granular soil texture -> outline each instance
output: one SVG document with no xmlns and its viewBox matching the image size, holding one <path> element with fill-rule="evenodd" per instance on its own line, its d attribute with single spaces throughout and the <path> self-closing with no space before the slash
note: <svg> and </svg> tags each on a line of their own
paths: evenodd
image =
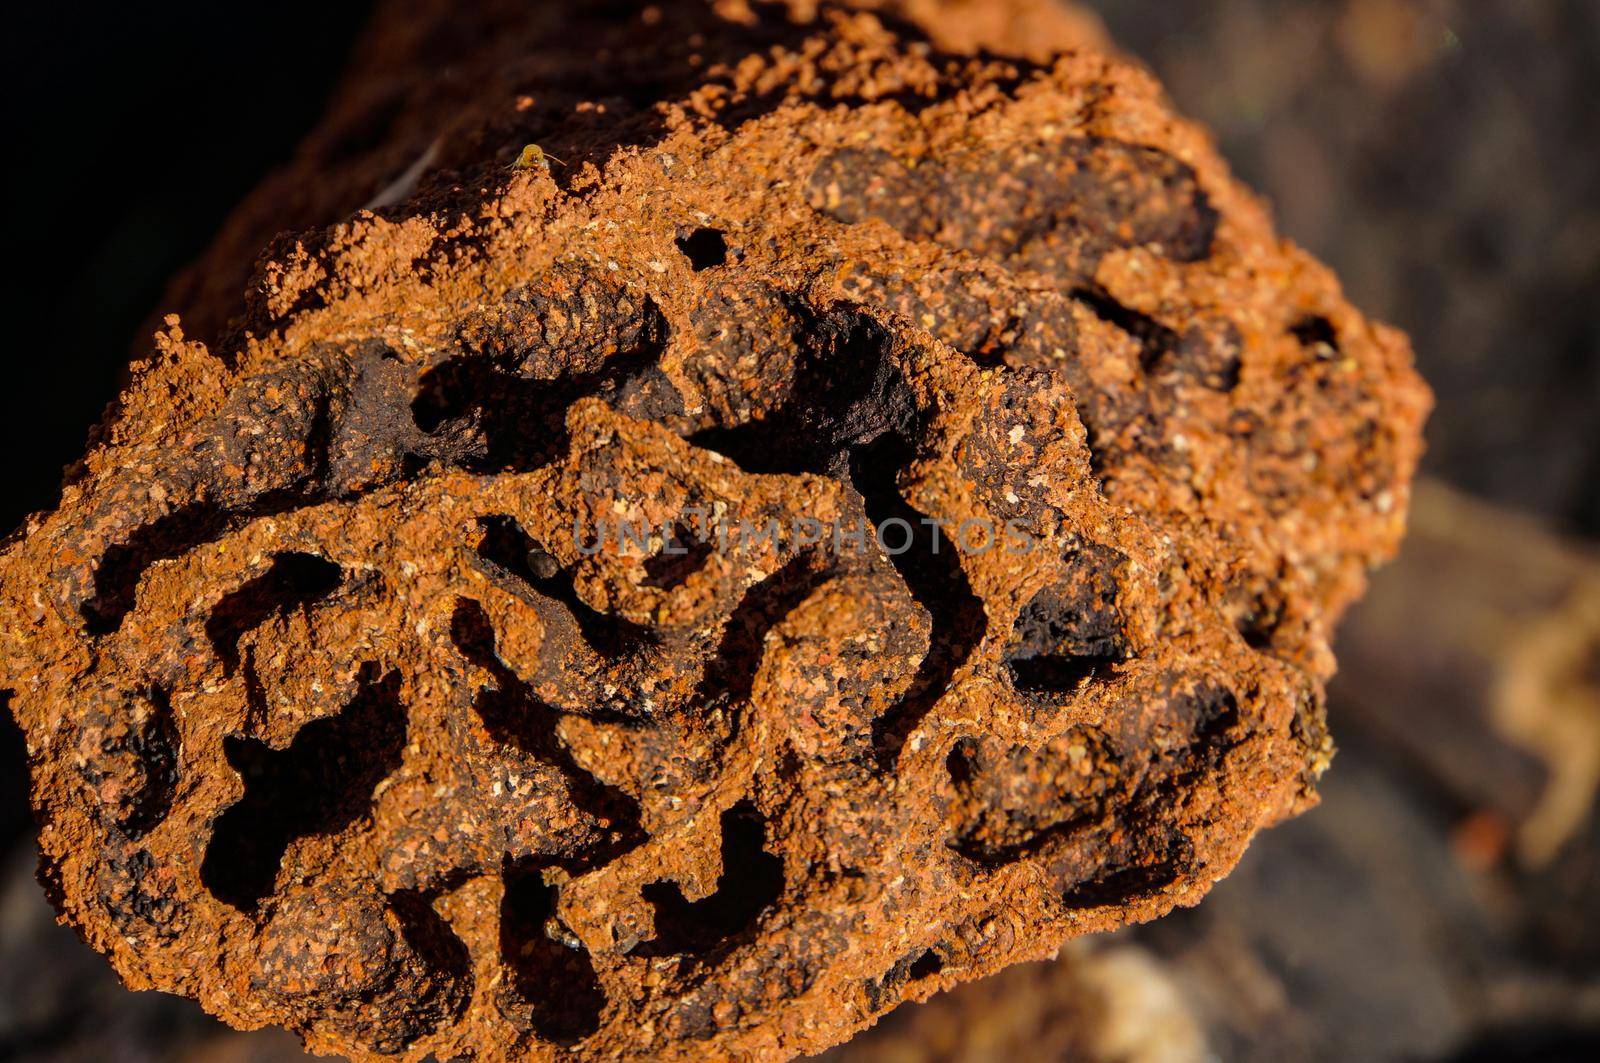
<svg viewBox="0 0 1600 1063">
<path fill-rule="evenodd" d="M 834 1045 L 898 1004 L 1198 899 L 1233 866 L 1255 831 L 1308 807 L 1331 752 L 1321 714 L 1329 627 L 1400 538 L 1427 400 L 1401 336 L 1352 310 L 1327 271 L 1273 234 L 1266 214 L 1141 71 L 1089 50 L 1037 61 L 959 50 L 964 5 L 904 4 L 879 12 L 725 3 L 582 12 L 406 3 L 379 16 L 365 61 L 424 102 L 389 116 L 394 141 L 423 140 L 359 213 L 272 244 L 217 342 L 198 343 L 172 317 L 66 484 L 59 510 L 35 517 L 0 550 L 0 696 L 24 729 L 48 895 L 131 986 L 187 994 L 235 1026 L 288 1025 L 314 1049 L 362 1058 L 787 1058 Z M 359 81 L 336 112 L 346 124 L 371 86 Z M 329 197 L 354 178 L 327 160 Z M 378 156 L 353 143 L 353 171 Z"/>
</svg>

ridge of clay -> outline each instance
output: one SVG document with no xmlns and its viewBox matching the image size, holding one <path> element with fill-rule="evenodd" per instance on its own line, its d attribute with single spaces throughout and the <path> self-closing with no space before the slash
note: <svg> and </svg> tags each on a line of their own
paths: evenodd
<svg viewBox="0 0 1600 1063">
<path fill-rule="evenodd" d="M 962 4 L 885 4 L 880 12 L 725 2 L 584 13 L 407 2 L 380 14 L 333 124 L 313 139 L 305 212 L 370 208 L 271 244 L 240 303 L 191 274 L 174 292 L 207 326 L 208 347 L 170 318 L 50 513 L 36 516 L 0 550 L 0 696 L 26 732 L 46 887 L 59 910 L 132 986 L 190 995 L 233 1026 L 288 1025 L 315 1050 L 363 1058 L 788 1058 L 834 1045 L 898 1004 L 1056 950 L 1064 940 L 1193 905 L 1235 863 L 1255 831 L 1308 807 L 1331 752 L 1322 713 L 1330 626 L 1400 539 L 1427 401 L 1402 336 L 1354 311 L 1327 270 L 1274 234 L 1266 214 L 1142 70 L 1090 50 L 1039 61 L 999 55 L 995 25 L 961 23 Z M 248 216 L 217 245 L 211 275 L 226 278 L 261 220 Z M 329 144 L 368 137 L 341 171 Z"/>
</svg>

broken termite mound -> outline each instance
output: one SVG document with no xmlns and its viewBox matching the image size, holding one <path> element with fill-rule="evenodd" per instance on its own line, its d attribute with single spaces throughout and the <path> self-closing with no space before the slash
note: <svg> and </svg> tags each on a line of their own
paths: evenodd
<svg viewBox="0 0 1600 1063">
<path fill-rule="evenodd" d="M 27 734 L 46 885 L 62 912 L 132 985 L 188 994 L 235 1026 L 289 1025 L 317 1049 L 356 1056 L 794 1056 L 836 1043 L 904 1000 L 1053 951 L 1063 940 L 1193 903 L 1234 864 L 1254 831 L 1307 806 L 1330 751 L 1321 712 L 1329 626 L 1399 539 L 1426 401 L 1402 337 L 1354 312 L 1327 271 L 1273 234 L 1265 215 L 1143 73 L 1091 51 L 1045 61 L 953 52 L 965 6 L 908 2 L 881 12 L 686 3 L 601 10 L 408 4 L 379 15 L 350 86 L 292 173 L 327 179 L 289 209 L 347 219 L 273 242 L 239 305 L 191 277 L 174 295 L 200 321 L 232 320 L 208 348 L 170 321 L 50 513 L 34 518 L 0 553 L 0 691 Z M 203 273 L 226 277 L 240 236 L 284 217 L 270 195 L 247 205 Z"/>
</svg>

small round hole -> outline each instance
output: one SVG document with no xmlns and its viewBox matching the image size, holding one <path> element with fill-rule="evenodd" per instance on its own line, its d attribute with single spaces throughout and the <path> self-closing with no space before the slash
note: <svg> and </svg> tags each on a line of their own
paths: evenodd
<svg viewBox="0 0 1600 1063">
<path fill-rule="evenodd" d="M 702 227 L 694 230 L 685 236 L 681 236 L 676 239 L 676 245 L 690 261 L 693 268 L 696 272 L 726 264 L 728 249 L 724 235 L 720 230 Z"/>
</svg>

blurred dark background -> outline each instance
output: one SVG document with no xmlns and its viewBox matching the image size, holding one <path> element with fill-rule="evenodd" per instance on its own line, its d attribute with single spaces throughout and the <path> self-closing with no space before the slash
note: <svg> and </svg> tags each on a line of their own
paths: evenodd
<svg viewBox="0 0 1600 1063">
<path fill-rule="evenodd" d="M 858 1059 L 1186 1059 L 1193 1046 L 1220 1059 L 1568 1059 L 1600 1048 L 1600 848 L 1592 802 L 1600 755 L 1600 649 L 1582 643 L 1549 672 L 1519 725 L 1486 693 L 1519 666 L 1522 633 L 1545 624 L 1571 631 L 1597 584 L 1592 544 L 1600 535 L 1600 18 L 1596 0 L 1093 0 L 1116 43 L 1154 67 L 1183 111 L 1210 124 L 1237 173 L 1272 201 L 1282 230 L 1336 268 L 1359 307 L 1408 330 L 1438 399 L 1413 545 L 1349 623 L 1331 715 L 1343 752 L 1327 779 L 1324 808 L 1264 837 L 1203 908 L 1009 976 L 1009 1011 L 982 988 L 899 1013 L 849 1051 Z M 13 383 L 0 391 L 6 448 L 0 535 L 54 501 L 62 466 L 76 457 L 174 273 L 204 249 L 231 208 L 314 124 L 370 4 L 289 2 L 272 5 L 31 6 L 13 13 L 9 202 L 23 264 L 14 280 Z M 19 736 L 0 712 L 0 1059 L 287 1059 L 298 1055 L 287 1034 L 228 1034 L 185 1002 L 120 991 L 105 966 L 50 920 L 31 878 Z M 1195 1040 L 1105 1050 L 1082 1034 L 1132 1006 L 1147 1032 L 1165 1027 L 1129 1002 L 1160 998 L 1182 1013 Z M 1555 825 L 1543 799 L 1557 778 L 1579 807 Z M 1017 1027 L 1000 1021 L 1036 996 L 1042 1003 Z M 1058 999 L 1100 1000 L 1110 1002 L 1089 1017 Z"/>
<path fill-rule="evenodd" d="M 9 65 L 9 164 L 6 168 L 13 245 L 28 256 L 9 286 L 25 330 L 12 338 L 13 383 L 1 393 L 6 464 L 0 523 L 7 533 L 29 512 L 53 506 L 63 466 L 79 456 L 89 427 L 118 390 L 118 375 L 133 348 L 150 345 L 139 331 L 157 309 L 168 280 L 207 246 L 227 214 L 268 170 L 284 162 L 319 115 L 371 4 L 288 1 L 266 5 L 170 3 L 155 5 L 22 5 L 9 16 L 16 53 Z"/>
</svg>

